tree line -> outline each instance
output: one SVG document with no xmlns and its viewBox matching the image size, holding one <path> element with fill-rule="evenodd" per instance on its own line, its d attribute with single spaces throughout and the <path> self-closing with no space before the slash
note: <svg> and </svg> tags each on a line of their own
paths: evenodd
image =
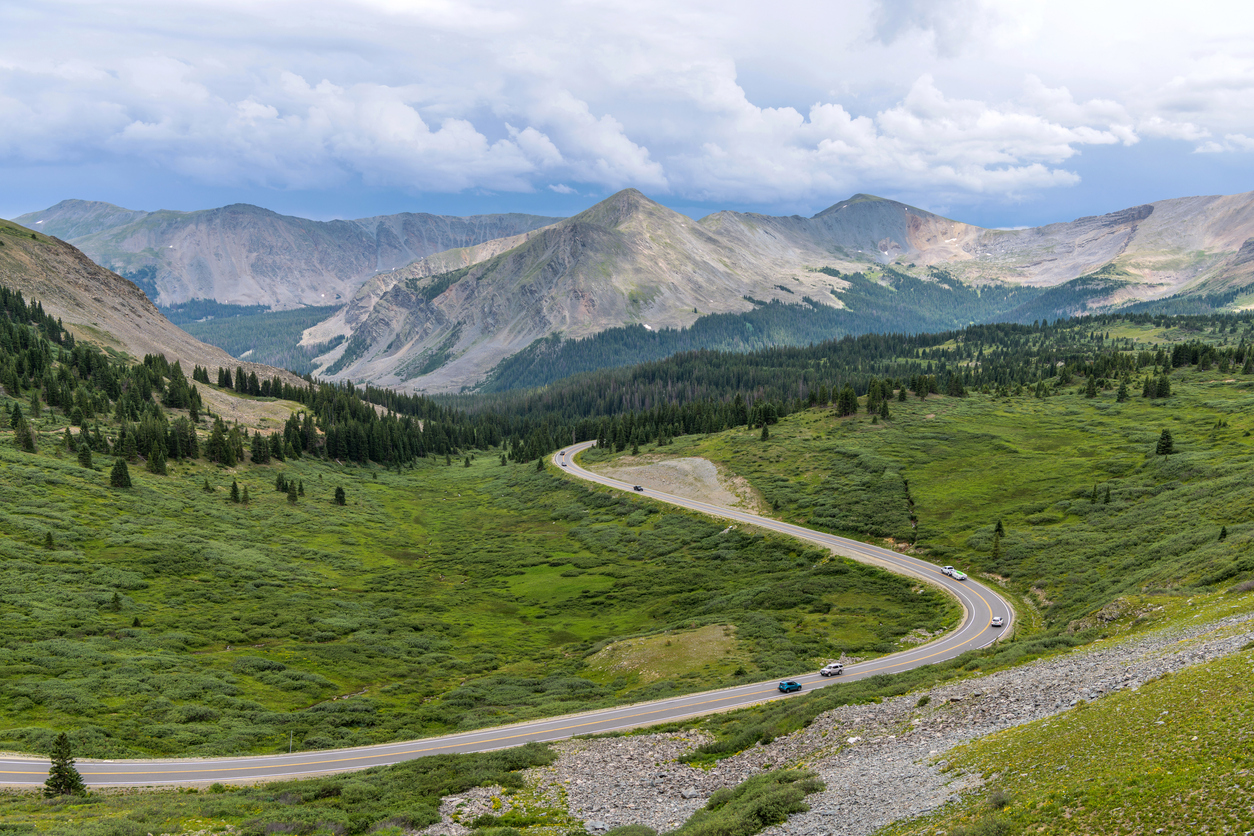
<svg viewBox="0 0 1254 836">
<path fill-rule="evenodd" d="M 1090 396 L 1112 389 L 1124 400 L 1139 387 L 1142 397 L 1170 397 L 1170 370 L 1189 364 L 1242 375 L 1254 372 L 1251 314 L 1172 317 L 1151 314 L 979 325 L 933 334 L 866 334 L 800 347 L 777 347 L 747 353 L 692 351 L 637 366 L 586 373 L 538 389 L 492 394 L 431 397 L 348 383 L 292 382 L 276 376 L 266 381 L 241 369 L 195 367 L 189 381 L 180 364 L 154 354 L 130 365 L 74 339 L 36 303 L 0 287 L 0 383 L 11 397 L 30 406 L 11 409 L 8 417 L 22 449 L 34 449 L 37 440 L 26 415 L 60 408 L 78 430 L 57 441 L 73 451 L 116 455 L 159 472 L 165 460 L 203 457 L 227 466 L 247 460 L 260 464 L 307 455 L 399 467 L 421 458 L 497 448 L 514 461 L 531 461 L 574 441 L 597 439 L 618 449 L 695 433 L 712 433 L 739 426 L 766 427 L 799 408 L 831 407 L 838 416 L 857 412 L 863 399 L 867 411 L 889 420 L 892 400 L 941 394 L 962 398 L 972 391 L 1045 397 L 1080 378 Z M 285 399 L 300 405 L 280 429 L 266 435 L 230 424 L 206 411 L 199 387 L 214 386 L 252 397 Z M 1122 324 L 1149 325 L 1211 337 L 1157 345 L 1110 337 L 1110 330 Z M 168 409 L 188 411 L 171 419 Z"/>
</svg>

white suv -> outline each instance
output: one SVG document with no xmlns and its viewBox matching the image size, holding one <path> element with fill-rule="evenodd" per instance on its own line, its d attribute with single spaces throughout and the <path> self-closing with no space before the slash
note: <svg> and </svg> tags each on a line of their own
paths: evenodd
<svg viewBox="0 0 1254 836">
<path fill-rule="evenodd" d="M 833 676 L 842 674 L 843 670 L 843 664 L 836 662 L 832 662 L 820 669 L 819 673 L 823 676 Z"/>
</svg>

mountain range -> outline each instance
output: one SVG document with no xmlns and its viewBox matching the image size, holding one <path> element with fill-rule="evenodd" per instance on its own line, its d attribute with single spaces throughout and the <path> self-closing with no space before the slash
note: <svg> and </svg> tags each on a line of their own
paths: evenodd
<svg viewBox="0 0 1254 836">
<path fill-rule="evenodd" d="M 349 221 L 314 222 L 240 204 L 201 212 L 137 212 L 102 203 L 70 201 L 18 218 L 22 223 L 80 246 L 91 258 L 133 276 L 149 295 L 167 305 L 196 298 L 284 307 L 340 303 L 332 317 L 303 332 L 302 346 L 335 345 L 316 361 L 316 374 L 328 379 L 363 381 L 410 391 L 456 391 L 501 379 L 503 364 L 512 363 L 511 379 L 534 386 L 573 370 L 625 364 L 687 348 L 743 349 L 877 331 L 941 330 L 978 321 L 1026 321 L 1100 312 L 1182 298 L 1215 307 L 1241 307 L 1254 284 L 1254 193 L 1164 200 L 1102 215 L 1027 229 L 986 229 L 873 195 L 858 194 L 808 218 L 722 211 L 694 221 L 628 188 L 568 219 L 508 214 L 458 218 L 410 213 Z M 596 358 L 576 356 L 592 337 L 603 339 Z M 638 351 L 644 334 L 652 354 Z"/>
<path fill-rule="evenodd" d="M 74 244 L 97 263 L 135 280 L 156 303 L 167 307 L 196 298 L 238 305 L 262 305 L 279 309 L 340 303 L 352 295 L 366 278 L 436 252 L 508 236 L 554 222 L 554 218 L 517 214 L 496 214 L 461 218 L 414 213 L 322 222 L 283 215 L 245 203 L 194 212 L 129 210 L 99 201 L 65 200 L 47 209 L 18 216 L 15 222 Z"/>
<path fill-rule="evenodd" d="M 366 281 L 339 313 L 304 334 L 311 345 L 342 335 L 348 339 L 324 358 L 320 373 L 333 378 L 364 380 L 401 388 L 448 391 L 483 381 L 499 363 L 548 336 L 575 340 L 633 324 L 650 330 L 687 327 L 708 314 L 747 314 L 766 302 L 795 305 L 800 319 L 845 311 L 830 336 L 859 332 L 859 322 L 904 330 L 955 327 L 977 320 L 1053 318 L 1100 311 L 1177 294 L 1216 295 L 1250 286 L 1254 243 L 1254 194 L 1167 200 L 1101 216 L 1021 230 L 982 229 L 887 199 L 858 194 L 810 218 L 719 212 L 697 221 L 674 212 L 629 188 L 571 218 L 519 236 L 439 253 Z M 884 307 L 908 308 L 886 324 Z M 968 304 L 972 297 L 986 297 L 982 307 Z M 1058 289 L 1033 305 L 1046 287 Z"/>
</svg>

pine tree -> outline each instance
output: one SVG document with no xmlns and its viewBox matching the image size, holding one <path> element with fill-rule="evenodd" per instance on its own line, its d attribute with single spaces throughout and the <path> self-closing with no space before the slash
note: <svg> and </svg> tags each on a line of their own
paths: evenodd
<svg viewBox="0 0 1254 836">
<path fill-rule="evenodd" d="M 1111 489 L 1108 485 L 1105 490 L 1104 501 L 1103 499 L 1103 504 L 1109 504 L 1111 497 Z"/>
<path fill-rule="evenodd" d="M 543 456 L 536 459 L 536 472 L 542 472 L 544 469 L 544 460 Z"/>
<path fill-rule="evenodd" d="M 288 502 L 292 504 L 296 503 L 298 499 L 297 491 L 295 481 L 288 482 L 287 498 Z"/>
<path fill-rule="evenodd" d="M 248 486 L 243 487 L 242 500 L 243 504 L 248 504 L 250 501 L 250 495 Z"/>
<path fill-rule="evenodd" d="M 1095 375 L 1091 374 L 1087 377 L 1085 392 L 1085 398 L 1095 398 L 1098 394 Z"/>
<path fill-rule="evenodd" d="M 124 458 L 118 457 L 110 473 L 110 483 L 113 488 L 128 488 L 132 487 L 132 483 L 127 465 Z"/>
<path fill-rule="evenodd" d="M 35 434 L 25 419 L 21 419 L 15 429 L 14 438 L 14 444 L 18 449 L 28 453 L 36 453 Z"/>
<path fill-rule="evenodd" d="M 137 460 L 138 454 L 134 428 L 125 428 L 125 437 L 122 439 L 120 457 L 129 462 L 133 462 Z"/>
<path fill-rule="evenodd" d="M 297 491 L 298 495 L 303 497 L 305 494 L 305 490 L 303 484 L 303 480 L 298 480 L 297 487 Z M 375 474 L 375 478 L 377 478 L 377 474 Z"/>
<path fill-rule="evenodd" d="M 55 548 L 55 543 L 53 537 L 52 531 L 47 531 L 45 535 L 44 545 L 44 549 L 51 550 Z"/>
<path fill-rule="evenodd" d="M 856 414 L 857 410 L 857 396 L 851 384 L 846 384 L 840 392 L 837 398 L 837 412 L 838 416 L 843 417 Z"/>
<path fill-rule="evenodd" d="M 1228 534 L 1228 529 L 1227 531 L 1226 525 L 1222 526 L 1218 538 L 1219 541 L 1225 540 Z"/>
<path fill-rule="evenodd" d="M 505 453 L 500 453 L 500 466 L 506 466 L 507 462 Z"/>
<path fill-rule="evenodd" d="M 164 445 L 158 437 L 154 442 L 148 456 L 146 467 L 149 472 L 158 475 L 167 475 L 167 461 L 166 450 Z"/>
<path fill-rule="evenodd" d="M 1126 381 L 1121 381 L 1116 397 L 1116 401 L 1120 404 L 1129 400 L 1129 393 Z"/>
<path fill-rule="evenodd" d="M 342 506 L 346 505 L 346 495 L 342 486 L 335 488 L 334 499 L 334 504 L 338 506 Z"/>
<path fill-rule="evenodd" d="M 1164 429 L 1161 434 L 1156 446 L 1156 455 L 1170 455 L 1174 453 L 1174 444 L 1172 436 L 1168 429 Z"/>
<path fill-rule="evenodd" d="M 120 612 L 122 609 L 122 600 L 118 592 L 114 592 L 107 608 L 109 612 Z"/>
<path fill-rule="evenodd" d="M 213 493 L 214 489 L 209 480 L 207 476 L 203 480 L 202 490 L 207 493 Z"/>
<path fill-rule="evenodd" d="M 890 413 L 887 398 L 886 400 L 881 401 L 878 416 L 882 419 L 886 421 L 890 419 Z"/>
<path fill-rule="evenodd" d="M 230 491 L 230 502 L 238 504 L 241 500 L 240 490 L 237 481 L 237 480 L 233 479 Z"/>
<path fill-rule="evenodd" d="M 763 424 L 760 437 L 760 440 L 765 442 L 770 439 L 769 429 L 767 425 Z"/>
<path fill-rule="evenodd" d="M 81 467 L 88 469 L 93 469 L 92 451 L 91 448 L 86 441 L 80 441 L 78 449 L 78 461 Z"/>
<path fill-rule="evenodd" d="M 80 774 L 75 767 L 71 744 L 67 735 L 63 732 L 56 737 L 50 754 L 51 766 L 43 793 L 47 799 L 65 795 L 87 795 L 87 790 Z"/>
</svg>

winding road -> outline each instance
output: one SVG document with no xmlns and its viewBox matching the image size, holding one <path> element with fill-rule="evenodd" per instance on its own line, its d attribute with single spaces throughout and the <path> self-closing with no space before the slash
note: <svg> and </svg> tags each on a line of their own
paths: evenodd
<svg viewBox="0 0 1254 836">
<path fill-rule="evenodd" d="M 431 754 L 478 752 L 517 746 L 530 741 L 556 741 L 579 735 L 609 732 L 735 709 L 769 700 L 793 698 L 778 693 L 775 680 L 643 703 L 421 740 L 337 750 L 298 752 L 294 754 L 202 759 L 144 760 L 78 760 L 77 767 L 90 787 L 185 785 L 282 780 L 391 764 Z M 932 564 L 885 549 L 748 513 L 647 489 L 643 495 L 659 501 L 798 538 L 830 549 L 835 553 L 942 587 L 961 603 L 966 613 L 958 629 L 926 645 L 846 667 L 843 677 L 822 678 L 816 672 L 795 677 L 805 691 L 884 673 L 890 674 L 953 658 L 968 650 L 985 646 L 1012 630 L 1014 610 L 997 592 L 973 580 L 960 582 L 944 575 Z M 0 755 L 0 785 L 32 787 L 42 785 L 50 767 L 46 759 Z M 587 471 L 575 462 L 576 455 L 594 444 L 586 441 L 553 454 L 553 463 L 572 476 L 633 493 L 633 485 Z M 1003 629 L 989 627 L 994 614 L 1007 619 Z"/>
</svg>

